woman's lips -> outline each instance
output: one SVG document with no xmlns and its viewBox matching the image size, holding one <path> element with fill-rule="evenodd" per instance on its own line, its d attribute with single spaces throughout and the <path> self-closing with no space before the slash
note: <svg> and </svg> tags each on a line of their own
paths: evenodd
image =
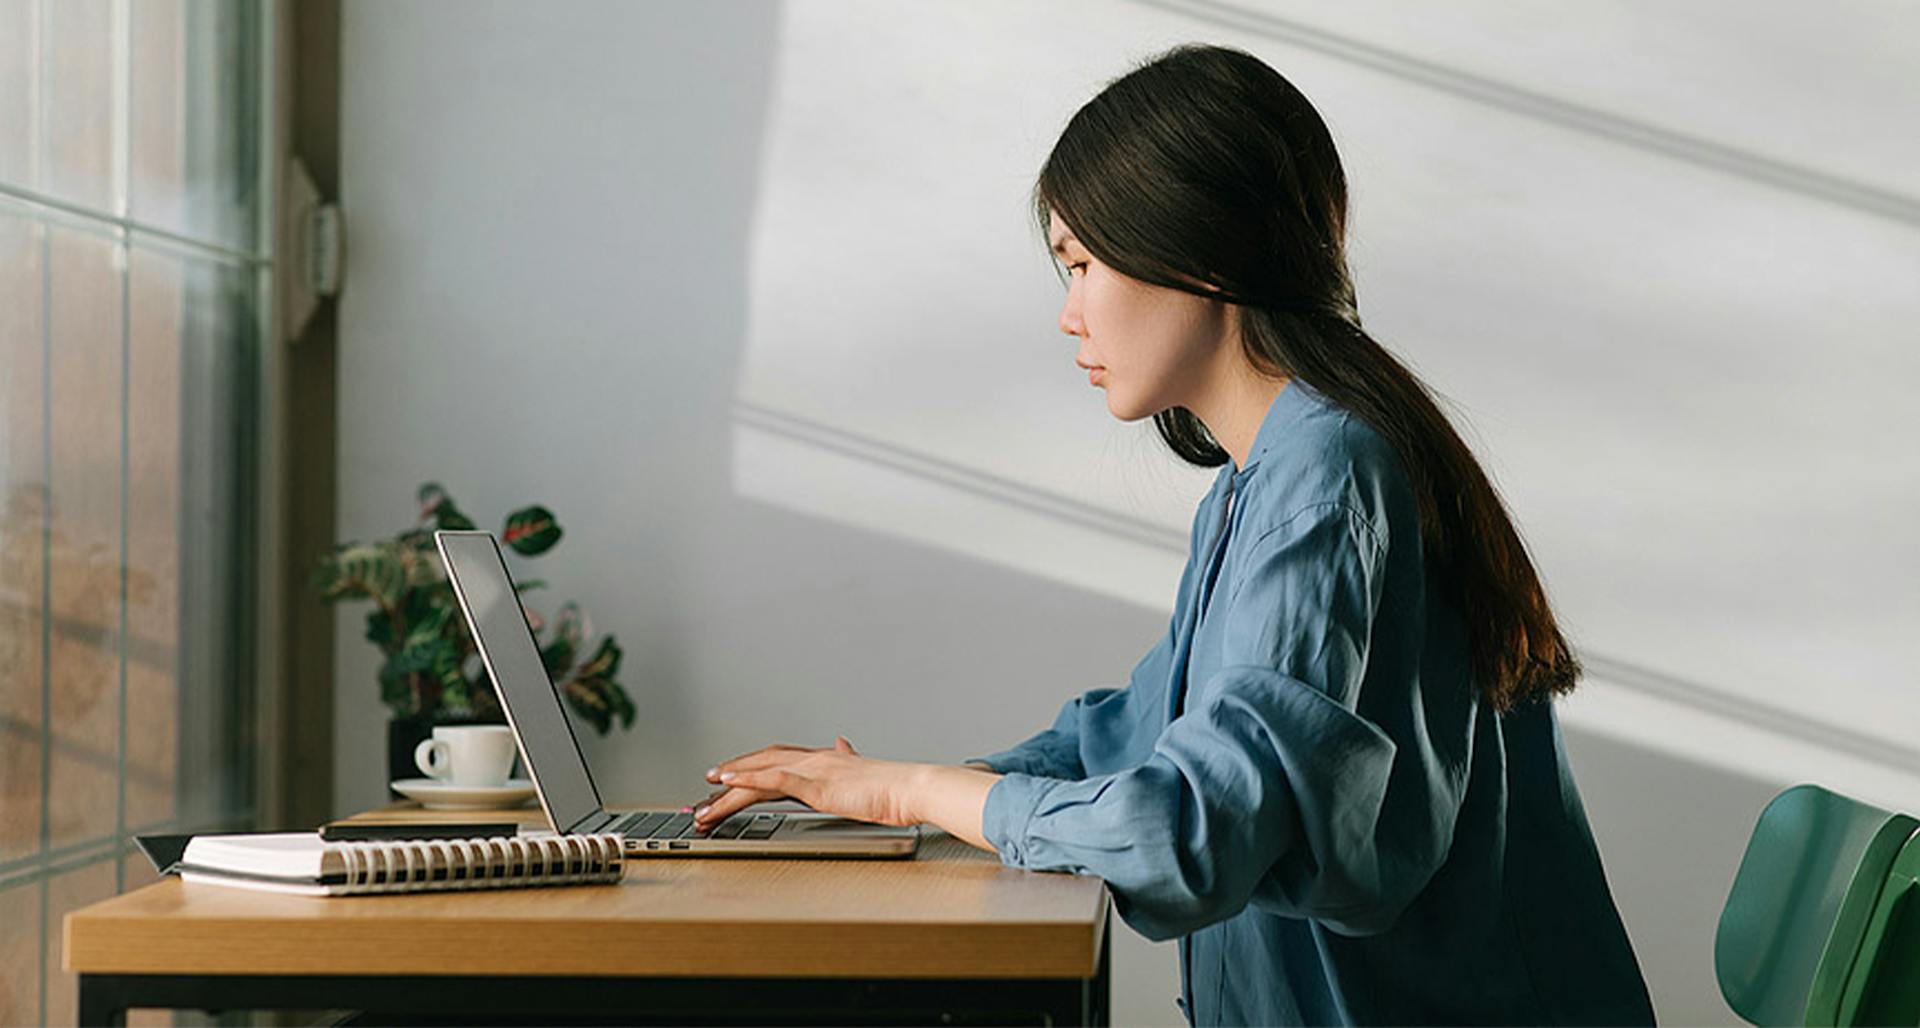
<svg viewBox="0 0 1920 1028">
<path fill-rule="evenodd" d="M 1089 381 L 1090 385 L 1099 385 L 1101 377 L 1105 369 L 1103 368 L 1094 368 L 1089 370 Z"/>
</svg>

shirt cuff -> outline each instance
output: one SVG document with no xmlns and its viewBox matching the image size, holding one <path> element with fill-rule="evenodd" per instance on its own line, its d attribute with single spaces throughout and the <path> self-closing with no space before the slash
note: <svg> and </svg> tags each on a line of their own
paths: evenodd
<svg viewBox="0 0 1920 1028">
<path fill-rule="evenodd" d="M 982 830 L 984 838 L 996 849 L 1005 865 L 1024 867 L 1027 854 L 1027 829 L 1036 808 L 1055 782 L 1019 772 L 1007 772 L 992 786 L 986 799 L 982 815 Z"/>
<path fill-rule="evenodd" d="M 1059 777 L 1062 763 L 1078 763 L 1077 745 L 1066 753 L 1057 752 L 1061 748 L 1057 743 L 1049 746 L 1045 732 L 1043 735 L 1016 746 L 988 755 L 971 757 L 966 759 L 987 764 L 1000 773 L 1017 772 L 1044 777 Z"/>
</svg>

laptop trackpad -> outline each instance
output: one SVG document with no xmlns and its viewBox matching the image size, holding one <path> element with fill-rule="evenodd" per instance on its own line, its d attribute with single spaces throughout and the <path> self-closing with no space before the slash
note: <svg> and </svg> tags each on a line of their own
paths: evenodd
<svg viewBox="0 0 1920 1028">
<path fill-rule="evenodd" d="M 835 835 L 850 834 L 868 836 L 897 834 L 914 832 L 913 827 L 899 827 L 859 821 L 824 814 L 803 813 L 788 814 L 776 836 L 791 836 L 798 833 L 813 835 Z"/>
</svg>

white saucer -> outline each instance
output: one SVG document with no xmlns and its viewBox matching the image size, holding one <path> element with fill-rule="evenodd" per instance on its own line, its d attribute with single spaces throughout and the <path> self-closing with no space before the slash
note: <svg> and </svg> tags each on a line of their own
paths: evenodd
<svg viewBox="0 0 1920 1028">
<path fill-rule="evenodd" d="M 392 788 L 411 799 L 419 801 L 425 809 L 444 810 L 468 810 L 499 809 L 519 806 L 536 794 L 531 780 L 511 777 L 505 785 L 496 787 L 462 786 L 431 778 L 412 778 L 391 781 Z"/>
</svg>

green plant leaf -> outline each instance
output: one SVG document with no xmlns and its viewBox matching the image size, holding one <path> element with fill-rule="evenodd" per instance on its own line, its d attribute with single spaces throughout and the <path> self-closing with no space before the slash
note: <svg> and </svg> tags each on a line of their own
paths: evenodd
<svg viewBox="0 0 1920 1028">
<path fill-rule="evenodd" d="M 562 534 L 562 530 L 549 509 L 535 504 L 515 512 L 508 517 L 502 535 L 502 541 L 523 556 L 534 556 L 545 552 L 558 542 Z"/>
<path fill-rule="evenodd" d="M 385 652 L 389 651 L 394 643 L 391 617 L 384 609 L 376 607 L 367 615 L 365 638 Z"/>
<path fill-rule="evenodd" d="M 469 683 L 461 669 L 461 662 L 458 649 L 452 642 L 442 639 L 436 654 L 435 664 L 429 671 L 440 682 L 442 703 L 455 708 L 471 709 L 474 705 L 474 696 Z"/>
<path fill-rule="evenodd" d="M 568 671 L 573 665 L 584 637 L 584 621 L 576 604 L 568 603 L 560 609 L 551 627 L 551 638 L 541 650 L 543 664 L 550 675 L 557 677 Z"/>
<path fill-rule="evenodd" d="M 436 527 L 441 530 L 473 530 L 477 524 L 449 502 L 436 511 Z"/>
<path fill-rule="evenodd" d="M 411 703 L 411 688 L 415 675 L 422 676 L 423 693 L 430 699 L 437 694 L 439 701 L 426 704 L 430 709 L 420 710 L 419 714 L 430 715 L 445 707 L 465 707 L 469 701 L 466 679 L 459 672 L 459 653 L 452 641 L 435 636 L 416 636 L 410 633 L 409 642 L 388 660 L 381 670 L 383 689 L 394 681 L 405 695 L 405 702 Z"/>
<path fill-rule="evenodd" d="M 385 660 L 379 671 L 383 699 L 400 717 L 432 716 L 445 705 L 442 693 L 445 684 L 435 674 L 453 655 L 453 645 L 445 639 L 431 638 L 425 641 L 405 646 Z"/>
<path fill-rule="evenodd" d="M 611 711 L 596 681 L 575 678 L 563 686 L 563 691 L 574 710 L 591 723 L 599 734 L 605 735 L 611 727 Z"/>
<path fill-rule="evenodd" d="M 392 710 L 396 717 L 404 718 L 412 716 L 417 712 L 412 709 L 413 699 L 406 673 L 397 671 L 393 657 L 389 657 L 382 665 L 378 672 L 382 701 Z"/>
<path fill-rule="evenodd" d="M 443 530 L 472 530 L 476 524 L 459 510 L 445 490 L 437 483 L 428 482 L 422 485 L 418 493 L 421 520 L 433 519 L 436 528 Z"/>
<path fill-rule="evenodd" d="M 340 576 L 340 569 L 338 556 L 348 548 L 349 544 L 339 544 L 326 553 L 317 556 L 308 584 L 318 593 L 322 594 L 323 598 Z"/>
<path fill-rule="evenodd" d="M 623 688 L 617 684 L 609 681 L 608 687 L 613 703 L 614 711 L 621 720 L 623 729 L 630 729 L 635 716 L 635 708 L 630 698 Z"/>
<path fill-rule="evenodd" d="M 613 680 L 624 654 L 612 634 L 604 638 L 592 657 L 585 662 L 563 688 L 571 706 L 591 723 L 601 735 L 607 734 L 616 715 L 624 728 L 630 728 L 634 717 L 633 704 L 624 689 Z"/>
<path fill-rule="evenodd" d="M 431 586 L 445 581 L 443 566 L 438 554 L 430 545 L 424 549 L 406 541 L 403 536 L 395 547 L 395 553 L 407 588 L 419 588 Z"/>
<path fill-rule="evenodd" d="M 440 655 L 439 650 L 444 641 L 438 640 L 430 640 L 421 644 L 406 646 L 389 658 L 383 669 L 383 673 L 389 672 L 398 676 L 405 676 L 431 669 Z"/>
<path fill-rule="evenodd" d="M 452 612 L 457 608 L 450 582 L 443 579 L 411 589 L 405 598 L 405 615 L 408 623 L 416 622 L 433 610 L 442 609 Z M 464 628 L 464 619 L 452 619 L 449 623 Z"/>
<path fill-rule="evenodd" d="M 342 599 L 371 598 L 384 607 L 391 608 L 397 605 L 406 586 L 402 564 L 396 559 L 390 542 L 348 546 L 333 556 L 334 569 L 321 594 L 323 601 L 334 602 Z"/>
<path fill-rule="evenodd" d="M 634 717 L 634 707 L 624 689 L 607 677 L 586 676 L 569 680 L 562 689 L 573 709 L 590 722 L 602 736 L 609 731 L 613 718 L 618 717 L 623 728 L 630 728 Z"/>
<path fill-rule="evenodd" d="M 452 649 L 450 641 L 443 639 L 444 630 L 453 613 L 452 608 L 445 606 L 434 606 L 429 608 L 408 626 L 406 639 L 403 645 L 402 650 L 424 646 L 431 642 L 448 642 L 448 648 Z"/>
<path fill-rule="evenodd" d="M 602 642 L 591 658 L 583 664 L 577 673 L 577 677 L 584 679 L 611 679 L 616 675 L 623 653 L 610 633 Z"/>
</svg>

